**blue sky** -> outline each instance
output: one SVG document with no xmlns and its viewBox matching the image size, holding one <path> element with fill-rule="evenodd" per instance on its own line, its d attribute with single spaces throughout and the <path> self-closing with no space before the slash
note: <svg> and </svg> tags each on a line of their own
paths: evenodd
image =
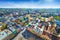
<svg viewBox="0 0 60 40">
<path fill-rule="evenodd" d="M 60 8 L 60 0 L 0 0 L 0 8 Z"/>
</svg>

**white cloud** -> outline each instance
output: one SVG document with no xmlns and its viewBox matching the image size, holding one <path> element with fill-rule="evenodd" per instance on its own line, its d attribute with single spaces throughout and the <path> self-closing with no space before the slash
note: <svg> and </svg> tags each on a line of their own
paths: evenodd
<svg viewBox="0 0 60 40">
<path fill-rule="evenodd" d="M 0 8 L 60 8 L 60 6 L 59 5 L 49 4 L 45 4 L 33 3 L 34 2 L 30 3 L 32 2 L 28 3 L 16 3 L 10 2 L 12 3 L 9 2 L 7 3 L 5 3 L 0 6 Z"/>
<path fill-rule="evenodd" d="M 55 0 L 44 0 L 47 2 L 53 2 Z"/>
</svg>

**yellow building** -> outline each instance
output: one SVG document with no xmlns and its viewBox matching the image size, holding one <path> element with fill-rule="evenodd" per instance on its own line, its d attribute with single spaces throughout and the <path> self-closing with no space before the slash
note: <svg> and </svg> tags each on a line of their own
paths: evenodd
<svg viewBox="0 0 60 40">
<path fill-rule="evenodd" d="M 29 15 L 31 14 L 27 14 L 26 17 L 28 17 L 29 21 L 28 19 L 29 22 L 34 19 Z"/>
</svg>

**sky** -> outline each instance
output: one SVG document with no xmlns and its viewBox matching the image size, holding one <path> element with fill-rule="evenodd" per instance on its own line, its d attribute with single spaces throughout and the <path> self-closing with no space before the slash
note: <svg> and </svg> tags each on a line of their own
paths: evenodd
<svg viewBox="0 0 60 40">
<path fill-rule="evenodd" d="M 0 8 L 60 8 L 60 0 L 0 0 Z"/>
</svg>

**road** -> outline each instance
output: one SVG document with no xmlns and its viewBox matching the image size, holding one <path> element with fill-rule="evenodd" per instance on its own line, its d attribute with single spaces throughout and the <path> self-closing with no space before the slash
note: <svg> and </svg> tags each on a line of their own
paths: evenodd
<svg viewBox="0 0 60 40">
<path fill-rule="evenodd" d="M 22 34 L 26 29 L 26 28 L 18 34 L 13 40 L 28 40 L 24 38 Z"/>
</svg>

